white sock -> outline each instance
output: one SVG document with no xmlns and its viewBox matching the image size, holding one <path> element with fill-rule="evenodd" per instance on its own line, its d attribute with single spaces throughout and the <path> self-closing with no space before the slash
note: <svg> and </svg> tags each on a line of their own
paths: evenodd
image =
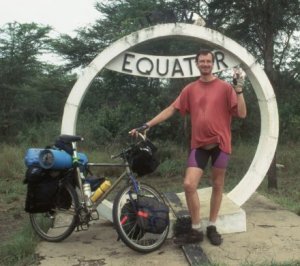
<svg viewBox="0 0 300 266">
<path fill-rule="evenodd" d="M 200 222 L 199 224 L 192 224 L 192 229 L 194 229 L 198 231 L 202 231 L 202 227 Z"/>
<path fill-rule="evenodd" d="M 208 227 L 209 226 L 216 226 L 216 222 L 209 221 Z"/>
</svg>

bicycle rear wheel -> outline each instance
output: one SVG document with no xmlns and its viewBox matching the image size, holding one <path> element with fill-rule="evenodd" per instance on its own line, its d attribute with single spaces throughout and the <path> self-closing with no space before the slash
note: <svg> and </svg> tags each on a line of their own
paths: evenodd
<svg viewBox="0 0 300 266">
<path fill-rule="evenodd" d="M 147 253 L 159 249 L 167 238 L 169 229 L 169 224 L 166 228 L 161 234 L 155 234 L 143 231 L 139 226 L 137 222 L 137 218 L 136 211 L 132 207 L 137 199 L 137 194 L 134 190 L 132 186 L 126 186 L 116 195 L 113 206 L 113 218 L 115 226 L 119 236 L 124 243 L 129 247 L 136 251 L 143 253 Z M 165 202 L 157 190 L 150 186 L 145 184 L 140 184 L 140 188 L 139 195 L 141 195 L 154 198 L 161 202 Z"/>
<path fill-rule="evenodd" d="M 76 226 L 77 222 L 77 216 L 76 211 L 79 207 L 79 203 L 77 195 L 74 188 L 68 183 L 62 187 L 61 187 L 56 197 L 55 208 L 47 212 L 41 213 L 30 213 L 30 221 L 33 228 L 36 233 L 43 239 L 50 242 L 58 242 L 63 240 L 69 236 L 74 230 Z"/>
</svg>

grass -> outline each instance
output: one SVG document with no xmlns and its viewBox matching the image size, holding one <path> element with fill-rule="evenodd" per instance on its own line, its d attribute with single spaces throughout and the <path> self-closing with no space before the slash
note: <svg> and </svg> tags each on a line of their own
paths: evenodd
<svg viewBox="0 0 300 266">
<path fill-rule="evenodd" d="M 23 177 L 26 169 L 23 162 L 23 159 L 26 149 L 18 146 L 13 146 L 2 144 L 0 147 L 2 152 L 0 156 L 1 163 L 0 168 L 0 233 L 1 237 L 0 252 L 0 265 L 34 265 L 36 259 L 34 253 L 35 248 L 39 240 L 35 236 L 32 231 L 28 221 L 27 215 L 23 210 L 26 188 L 22 183 Z M 277 170 L 278 182 L 278 189 L 269 191 L 267 185 L 267 180 L 265 179 L 258 189 L 258 191 L 287 209 L 300 215 L 300 164 L 296 164 L 300 155 L 299 142 L 279 146 L 277 152 L 277 163 L 281 165 L 281 168 Z M 148 176 L 142 177 L 141 181 L 157 187 L 161 191 L 173 191 L 177 192 L 182 191 L 182 179 L 184 171 L 187 152 L 185 148 L 176 146 L 171 143 L 158 144 L 161 161 L 160 166 L 154 174 Z M 229 191 L 237 184 L 247 171 L 255 153 L 256 145 L 237 143 L 234 147 L 227 173 L 225 190 Z M 117 145 L 111 145 L 105 148 L 99 148 L 100 151 L 89 151 L 86 149 L 82 150 L 89 155 L 89 160 L 95 162 L 104 161 L 109 163 L 111 154 L 115 154 L 118 150 Z M 108 168 L 95 170 L 94 175 L 100 175 L 117 176 L 121 170 L 112 170 Z M 293 266 L 299 265 L 299 261 L 295 262 L 278 263 L 274 262 L 261 264 L 242 264 L 247 265 Z M 209 176 L 209 171 L 204 175 L 201 186 L 202 187 L 210 185 Z"/>
<path fill-rule="evenodd" d="M 277 169 L 278 183 L 278 189 L 269 190 L 267 184 L 267 178 L 263 181 L 258 190 L 261 193 L 275 202 L 279 204 L 285 208 L 300 215 L 300 182 L 299 184 L 300 176 L 300 164 L 296 162 L 298 162 L 298 158 L 300 158 L 300 149 L 299 144 L 291 144 L 291 143 L 284 146 L 279 146 L 277 150 L 277 164 L 280 164 L 281 167 Z"/>
<path fill-rule="evenodd" d="M 21 230 L 22 231 L 17 232 L 11 236 L 11 239 L 6 241 L 5 243 L 0 246 L 0 265 L 6 266 L 29 265 L 34 265 L 36 261 L 36 257 L 34 252 L 37 244 L 38 240 L 36 236 L 32 230 L 29 222 L 25 222 Z"/>
</svg>

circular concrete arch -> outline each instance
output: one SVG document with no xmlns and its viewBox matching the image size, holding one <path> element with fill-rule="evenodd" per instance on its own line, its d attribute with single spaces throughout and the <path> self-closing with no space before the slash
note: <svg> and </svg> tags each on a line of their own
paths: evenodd
<svg viewBox="0 0 300 266">
<path fill-rule="evenodd" d="M 254 193 L 264 178 L 268 170 L 276 150 L 278 138 L 278 113 L 275 95 L 272 87 L 265 73 L 262 68 L 256 61 L 256 59 L 237 43 L 216 31 L 195 25 L 179 23 L 177 24 L 163 24 L 143 29 L 122 38 L 115 42 L 100 53 L 85 69 L 73 87 L 70 93 L 64 108 L 61 130 L 61 134 L 76 134 L 76 126 L 79 109 L 83 99 L 91 83 L 96 76 L 110 61 L 121 53 L 141 43 L 163 38 L 174 36 L 196 40 L 208 44 L 226 51 L 233 55 L 241 64 L 241 66 L 246 73 L 253 87 L 257 97 L 259 105 L 261 120 L 261 128 L 259 141 L 254 158 L 247 172 L 238 184 L 226 195 L 235 203 L 240 206 Z"/>
</svg>

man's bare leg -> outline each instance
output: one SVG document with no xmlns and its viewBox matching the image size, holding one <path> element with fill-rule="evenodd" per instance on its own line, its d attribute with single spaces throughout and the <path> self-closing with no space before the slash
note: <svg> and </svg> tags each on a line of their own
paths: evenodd
<svg viewBox="0 0 300 266">
<path fill-rule="evenodd" d="M 184 180 L 184 185 L 183 183 L 186 199 L 187 205 L 191 216 L 192 224 L 195 225 L 200 224 L 200 202 L 197 191 L 198 186 L 204 171 L 199 168 L 193 167 L 187 167 L 186 172 Z"/>
<path fill-rule="evenodd" d="M 210 215 L 209 220 L 214 223 L 216 222 L 220 208 L 222 200 L 223 191 L 224 187 L 224 182 L 226 169 L 216 168 L 212 168 L 212 192 L 210 204 Z"/>
<path fill-rule="evenodd" d="M 223 241 L 221 236 L 218 232 L 215 223 L 217 219 L 219 212 L 222 200 L 222 197 L 224 185 L 224 179 L 226 170 L 225 169 L 217 168 L 213 168 L 212 171 L 212 192 L 210 204 L 210 213 L 209 222 L 206 233 L 208 238 L 213 245 L 221 245 L 222 241 Z"/>
<path fill-rule="evenodd" d="M 187 167 L 186 173 L 183 184 L 185 192 L 187 204 L 190 214 L 192 222 L 192 228 L 187 234 L 183 234 L 175 238 L 174 243 L 181 245 L 189 243 L 197 243 L 203 241 L 203 236 L 204 236 L 200 221 L 200 203 L 199 198 L 197 192 L 197 188 L 203 173 L 201 169 L 194 167 Z"/>
</svg>

